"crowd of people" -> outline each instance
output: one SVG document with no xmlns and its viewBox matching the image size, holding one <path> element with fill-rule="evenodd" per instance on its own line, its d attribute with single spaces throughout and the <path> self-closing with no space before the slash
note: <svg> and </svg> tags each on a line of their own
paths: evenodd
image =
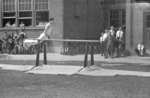
<svg viewBox="0 0 150 98">
<path fill-rule="evenodd" d="M 101 33 L 100 40 L 100 51 L 101 55 L 102 55 L 106 58 L 111 57 L 115 57 L 124 56 L 125 44 L 125 33 L 123 29 L 123 27 L 115 28 L 113 27 L 115 26 L 112 26 L 106 29 L 105 30 L 105 31 Z"/>
<path fill-rule="evenodd" d="M 25 50 L 27 53 L 27 51 L 24 46 L 23 43 L 24 39 L 28 38 L 27 37 L 26 33 L 22 30 L 19 31 L 21 32 L 11 32 L 13 33 L 8 32 L 4 32 L 0 40 L 0 52 L 2 53 L 17 54 L 25 53 Z"/>
</svg>

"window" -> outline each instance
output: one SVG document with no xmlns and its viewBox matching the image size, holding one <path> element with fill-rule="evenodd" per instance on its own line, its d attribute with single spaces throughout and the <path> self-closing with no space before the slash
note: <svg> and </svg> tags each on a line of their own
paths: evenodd
<svg viewBox="0 0 150 98">
<path fill-rule="evenodd" d="M 48 1 L 49 0 L 2 0 L 2 13 L 1 11 L 2 15 L 2 25 L 3 27 L 12 26 L 18 26 L 23 23 L 25 27 L 26 26 L 34 26 L 36 23 L 36 25 L 43 24 L 47 22 L 48 22 L 49 18 Z"/>
<path fill-rule="evenodd" d="M 134 0 L 137 2 L 150 2 L 149 0 Z"/>
<path fill-rule="evenodd" d="M 18 21 L 19 25 L 22 23 L 26 26 L 32 26 L 32 6 L 31 8 L 32 4 L 32 0 L 19 0 L 19 17 Z"/>
<path fill-rule="evenodd" d="M 119 10 L 111 10 L 110 15 L 110 25 L 112 25 L 116 27 L 118 27 L 120 25 L 119 22 Z"/>
<path fill-rule="evenodd" d="M 49 16 L 48 13 L 49 15 L 48 11 L 43 12 L 41 11 L 37 12 L 36 13 L 36 25 L 41 26 L 45 25 L 45 22 L 46 24 L 48 20 L 49 20 L 47 16 Z"/>
<path fill-rule="evenodd" d="M 49 19 L 48 4 L 48 0 L 36 0 L 35 4 L 36 18 L 36 24 L 37 26 L 41 26 L 45 25 L 46 21 L 47 23 Z"/>
<path fill-rule="evenodd" d="M 110 11 L 110 25 L 112 25 L 116 27 L 122 26 L 125 25 L 126 17 L 125 10 L 123 9 L 114 9 Z"/>
<path fill-rule="evenodd" d="M 125 10 L 122 10 L 122 14 L 121 12 L 122 16 L 122 25 L 124 25 L 125 27 L 126 21 L 126 14 Z"/>
<path fill-rule="evenodd" d="M 31 5 L 32 7 L 32 0 L 19 0 L 19 11 L 29 11 L 30 10 L 31 11 L 32 10 Z"/>
<path fill-rule="evenodd" d="M 6 12 L 12 12 L 13 11 L 14 13 L 15 9 L 15 0 L 3 0 L 3 11 Z"/>
<path fill-rule="evenodd" d="M 3 15 L 2 23 L 3 21 L 2 25 L 3 27 L 7 26 L 14 25 L 16 21 L 16 13 L 15 4 L 15 0 L 3 0 L 3 13 L 2 11 Z"/>
<path fill-rule="evenodd" d="M 146 18 L 146 27 L 149 28 L 150 28 L 150 15 L 147 15 Z"/>
<path fill-rule="evenodd" d="M 35 5 L 35 9 L 40 11 L 43 10 L 48 10 L 48 0 L 36 0 Z"/>
</svg>

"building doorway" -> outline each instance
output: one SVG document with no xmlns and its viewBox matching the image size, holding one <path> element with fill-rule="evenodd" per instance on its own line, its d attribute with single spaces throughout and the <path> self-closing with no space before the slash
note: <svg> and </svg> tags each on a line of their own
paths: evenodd
<svg viewBox="0 0 150 98">
<path fill-rule="evenodd" d="M 143 19 L 144 17 L 143 22 L 143 37 L 144 45 L 147 47 L 145 48 L 149 48 L 150 50 L 150 12 L 144 12 Z"/>
</svg>

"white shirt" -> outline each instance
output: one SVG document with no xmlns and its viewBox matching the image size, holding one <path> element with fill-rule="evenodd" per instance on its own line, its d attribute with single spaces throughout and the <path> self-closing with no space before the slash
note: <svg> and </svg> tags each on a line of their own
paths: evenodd
<svg viewBox="0 0 150 98">
<path fill-rule="evenodd" d="M 105 41 L 107 39 L 108 35 L 109 34 L 105 33 L 100 37 L 100 42 Z"/>
<path fill-rule="evenodd" d="M 138 44 L 137 47 L 138 50 L 143 50 L 144 49 L 144 45 L 142 44 Z"/>
<path fill-rule="evenodd" d="M 113 30 L 111 30 L 109 31 L 111 35 L 114 35 L 115 33 L 115 31 Z"/>
<path fill-rule="evenodd" d="M 45 25 L 45 29 L 44 30 L 38 38 L 39 39 L 41 40 L 42 38 L 42 40 L 47 39 L 48 39 L 48 37 L 52 34 L 53 30 L 52 24 L 50 22 Z"/>
<path fill-rule="evenodd" d="M 116 38 L 123 38 L 123 31 L 122 30 L 118 30 L 116 33 Z"/>
</svg>

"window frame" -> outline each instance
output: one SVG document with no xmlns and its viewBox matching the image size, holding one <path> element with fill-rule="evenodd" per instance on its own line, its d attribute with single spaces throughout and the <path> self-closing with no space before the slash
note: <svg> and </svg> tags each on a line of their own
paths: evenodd
<svg viewBox="0 0 150 98">
<path fill-rule="evenodd" d="M 31 5 L 30 3 L 31 7 L 31 9 L 29 8 L 30 9 L 27 8 L 29 10 L 24 9 L 26 8 L 21 9 L 18 7 L 20 7 L 20 3 L 18 2 L 21 0 L 15 0 L 13 1 L 14 3 L 15 10 L 13 11 L 9 10 L 11 11 L 4 11 L 4 4 L 3 6 L 4 0 L 0 0 L 1 2 L 1 8 L 0 12 L 1 16 L 0 14 L 1 18 L 0 16 L 1 19 L 0 28 L 5 28 L 5 27 L 4 23 L 3 23 L 6 18 L 6 20 L 9 19 L 15 19 L 16 24 L 16 28 L 19 27 L 19 20 L 26 19 L 31 19 L 31 26 L 29 27 L 37 27 L 36 24 L 37 19 L 36 21 L 37 17 L 36 19 L 36 13 L 39 12 L 46 12 L 44 11 L 48 12 L 48 16 L 47 16 L 49 19 L 49 12 L 50 14 L 49 10 L 49 0 L 45 0 L 48 2 L 47 4 L 47 8 L 45 9 L 40 9 L 36 10 L 36 5 L 35 4 L 36 0 L 32 0 L 30 1 Z M 31 16 L 29 17 L 21 17 L 19 14 L 22 12 L 31 12 Z M 9 12 L 7 13 L 11 12 L 9 13 L 14 12 L 15 14 L 15 16 L 11 16 L 7 17 L 7 14 L 5 17 L 4 14 L 5 13 Z M 5 3 L 7 4 L 8 3 L 9 6 L 9 3 L 8 2 Z M 25 3 L 24 5 L 26 5 Z M 41 1 L 42 3 L 42 0 Z"/>
<path fill-rule="evenodd" d="M 114 26 L 117 27 L 124 26 L 126 23 L 125 24 L 126 20 L 125 22 L 126 18 L 126 14 L 125 9 L 110 9 L 109 14 L 109 25 L 114 25 L 110 22 L 113 20 L 114 21 L 118 21 L 118 25 L 117 23 L 118 26 Z M 116 18 L 112 17 L 115 19 L 112 19 L 111 15 L 112 11 L 118 11 L 118 17 L 117 18 L 115 17 Z"/>
</svg>

